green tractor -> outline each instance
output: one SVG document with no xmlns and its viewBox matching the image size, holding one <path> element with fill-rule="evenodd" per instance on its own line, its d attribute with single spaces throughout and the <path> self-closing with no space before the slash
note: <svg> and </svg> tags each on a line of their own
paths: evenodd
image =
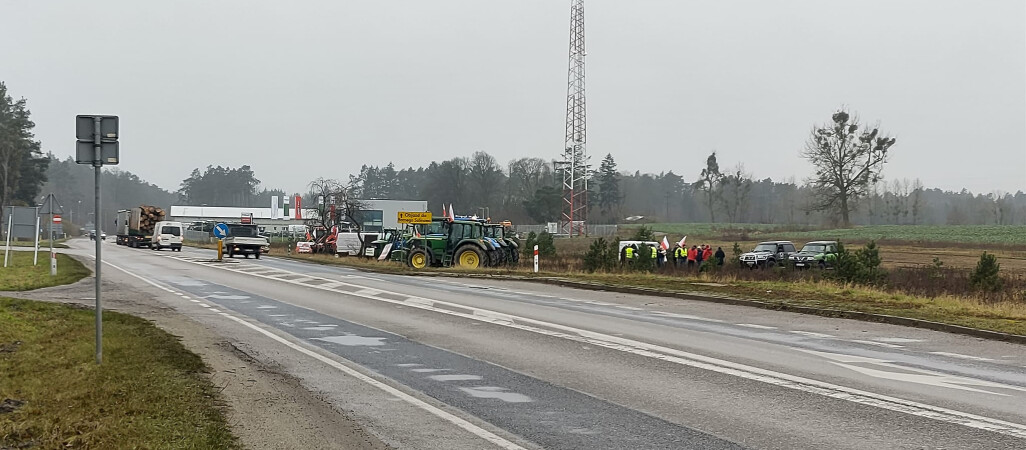
<svg viewBox="0 0 1026 450">
<path fill-rule="evenodd" d="M 408 266 L 419 269 L 431 266 L 442 267 L 454 266 L 473 269 L 489 266 L 492 262 L 491 255 L 497 250 L 485 235 L 484 225 L 480 221 L 458 219 L 452 222 L 442 219 L 435 219 L 430 224 L 416 225 L 412 236 L 408 236 L 401 243 L 401 250 L 393 254 L 393 258 L 401 257 Z"/>
<path fill-rule="evenodd" d="M 501 246 L 501 260 L 496 265 L 506 264 L 511 266 L 519 264 L 519 243 L 511 236 L 507 238 L 507 230 L 505 226 L 501 224 L 493 224 L 489 223 L 484 225 L 486 236 L 491 238 Z"/>
</svg>

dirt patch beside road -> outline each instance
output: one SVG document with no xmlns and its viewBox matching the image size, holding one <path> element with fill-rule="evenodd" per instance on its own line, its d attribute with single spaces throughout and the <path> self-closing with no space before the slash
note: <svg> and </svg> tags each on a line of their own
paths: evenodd
<svg viewBox="0 0 1026 450">
<path fill-rule="evenodd" d="M 243 346 L 215 333 L 204 325 L 180 314 L 130 285 L 111 283 L 104 280 L 104 307 L 108 309 L 138 316 L 152 321 L 159 327 L 180 338 L 186 348 L 200 355 L 209 368 L 211 381 L 221 392 L 229 423 L 246 449 L 384 449 L 388 447 L 353 420 L 307 390 L 295 379 L 258 362 L 239 350 Z M 93 278 L 86 278 L 78 283 L 28 292 L 4 293 L 10 297 L 93 306 Z"/>
</svg>

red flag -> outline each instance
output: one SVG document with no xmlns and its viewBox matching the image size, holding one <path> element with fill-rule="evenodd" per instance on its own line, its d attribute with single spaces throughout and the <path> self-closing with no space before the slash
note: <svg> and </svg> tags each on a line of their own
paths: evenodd
<svg viewBox="0 0 1026 450">
<path fill-rule="evenodd" d="M 685 246 L 686 238 L 687 236 L 685 235 L 678 243 L 679 246 L 683 247 Z"/>
<path fill-rule="evenodd" d="M 666 236 L 664 236 L 662 241 L 661 246 L 663 250 L 668 250 L 669 248 L 669 244 Z"/>
<path fill-rule="evenodd" d="M 443 218 L 447 218 L 447 212 L 445 204 L 443 202 Z"/>
<path fill-rule="evenodd" d="M 454 220 L 454 214 L 452 206 L 452 205 L 450 202 L 448 214 L 448 218 L 450 222 Z"/>
</svg>

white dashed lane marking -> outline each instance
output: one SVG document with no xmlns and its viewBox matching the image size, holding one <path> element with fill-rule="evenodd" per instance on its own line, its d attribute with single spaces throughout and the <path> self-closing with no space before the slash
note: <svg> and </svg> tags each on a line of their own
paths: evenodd
<svg viewBox="0 0 1026 450">
<path fill-rule="evenodd" d="M 864 340 L 852 340 L 851 342 L 888 348 L 895 349 L 904 348 L 903 346 L 884 342 L 880 342 Z"/>
<path fill-rule="evenodd" d="M 777 327 L 769 326 L 754 324 L 741 323 L 739 324 L 735 324 L 738 326 L 751 328 L 760 329 L 766 329 L 768 330 L 773 329 L 777 329 Z"/>
<path fill-rule="evenodd" d="M 791 330 L 790 333 L 811 337 L 822 338 L 833 338 L 834 336 L 832 335 L 821 333 L 812 332 L 795 330 Z"/>
<path fill-rule="evenodd" d="M 934 351 L 936 352 L 929 352 L 935 355 L 952 357 L 957 358 L 969 360 L 980 361 L 993 361 L 993 359 L 975 356 L 955 353 Z"/>
</svg>

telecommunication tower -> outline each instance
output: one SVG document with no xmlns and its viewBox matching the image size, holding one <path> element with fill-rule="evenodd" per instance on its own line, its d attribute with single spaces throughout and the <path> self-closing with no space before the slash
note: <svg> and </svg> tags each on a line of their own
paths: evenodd
<svg viewBox="0 0 1026 450">
<path fill-rule="evenodd" d="M 585 55 L 584 0 L 571 0 L 571 10 L 567 101 L 565 128 L 565 141 L 563 157 L 558 163 L 563 173 L 563 199 L 561 223 L 561 231 L 570 236 L 578 236 L 585 235 L 588 209 L 588 181 L 590 166 L 586 148 Z"/>
</svg>

